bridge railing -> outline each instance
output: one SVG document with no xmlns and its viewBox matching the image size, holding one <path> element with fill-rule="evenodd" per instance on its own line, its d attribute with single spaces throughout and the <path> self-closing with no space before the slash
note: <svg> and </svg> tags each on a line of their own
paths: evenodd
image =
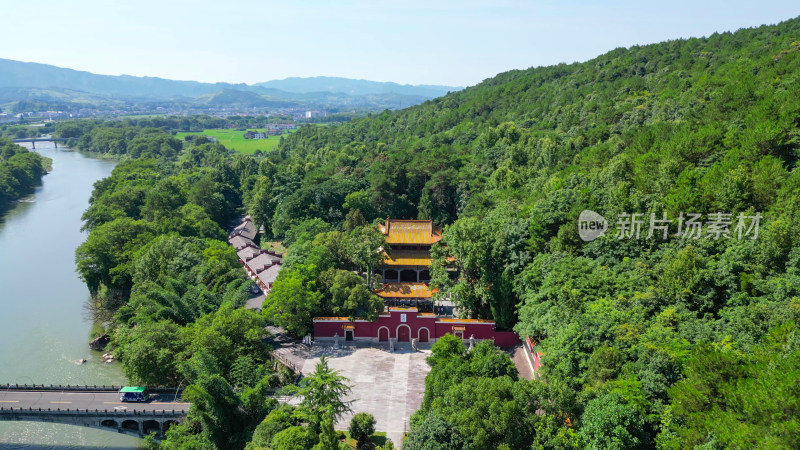
<svg viewBox="0 0 800 450">
<path fill-rule="evenodd" d="M 88 385 L 64 385 L 10 384 L 0 384 L 0 392 L 5 390 L 24 391 L 69 391 L 92 392 L 115 392 L 120 390 L 124 386 Z M 147 391 L 153 394 L 169 394 L 182 393 L 183 388 L 165 387 L 147 387 Z"/>
<path fill-rule="evenodd" d="M 88 416 L 107 416 L 111 415 L 123 417 L 141 417 L 145 416 L 162 417 L 183 417 L 187 414 L 187 410 L 132 410 L 100 409 L 72 409 L 50 408 L 14 408 L 0 407 L 0 415 L 15 414 L 27 414 L 58 415 L 73 416 L 77 415 Z"/>
<path fill-rule="evenodd" d="M 18 138 L 11 140 L 15 143 L 38 142 L 51 142 L 49 141 L 58 142 L 66 142 L 71 138 L 56 138 L 48 137 L 46 138 L 42 137 L 39 138 Z"/>
</svg>

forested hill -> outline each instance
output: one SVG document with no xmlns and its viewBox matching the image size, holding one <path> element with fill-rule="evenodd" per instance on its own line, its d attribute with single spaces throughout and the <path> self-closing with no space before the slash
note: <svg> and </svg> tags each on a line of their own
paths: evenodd
<svg viewBox="0 0 800 450">
<path fill-rule="evenodd" d="M 800 142 L 800 18 L 776 25 L 612 51 L 587 62 L 506 72 L 475 86 L 401 111 L 389 112 L 336 127 L 306 127 L 286 138 L 272 158 L 274 166 L 261 172 L 246 203 L 254 218 L 279 237 L 341 225 L 357 209 L 369 221 L 381 218 L 429 218 L 447 226 L 432 269 L 434 284 L 448 291 L 475 317 L 492 318 L 539 342 L 547 384 L 530 388 L 491 370 L 434 366 L 426 382 L 426 399 L 412 427 L 410 444 L 438 441 L 445 448 L 528 448 L 533 441 L 545 447 L 626 448 L 644 446 L 795 447 L 800 444 L 796 379 L 800 376 L 800 239 L 796 226 L 800 217 L 800 176 L 796 169 Z M 587 243 L 578 235 L 578 215 L 586 209 L 601 213 L 613 227 L 620 213 L 672 218 L 669 238 L 647 237 L 647 222 L 640 237 L 616 239 L 613 232 Z M 679 213 L 699 213 L 706 223 L 716 211 L 733 215 L 728 236 L 677 237 Z M 737 238 L 734 228 L 739 213 L 749 218 L 761 214 L 759 233 Z M 452 256 L 461 276 L 451 282 L 441 268 Z"/>
<path fill-rule="evenodd" d="M 419 96 L 430 98 L 438 97 L 453 91 L 463 89 L 463 87 L 458 87 L 435 85 L 403 85 L 391 82 L 378 82 L 366 80 L 359 80 L 337 77 L 292 77 L 280 80 L 274 80 L 256 84 L 260 86 L 298 93 L 319 92 L 344 93 L 351 95 L 366 95 L 380 93 L 389 93 Z"/>
<path fill-rule="evenodd" d="M 473 215 L 508 197 L 530 206 L 544 196 L 543 183 L 573 164 L 585 171 L 632 163 L 637 168 L 628 181 L 639 195 L 653 194 L 661 175 L 665 180 L 703 175 L 705 185 L 722 171 L 709 170 L 714 163 L 726 163 L 728 151 L 734 150 L 736 157 L 769 155 L 779 159 L 787 170 L 793 168 L 793 149 L 796 130 L 798 58 L 800 54 L 800 22 L 796 19 L 778 25 L 714 35 L 708 38 L 672 41 L 648 46 L 614 50 L 588 62 L 508 72 L 470 88 L 401 111 L 388 113 L 335 128 L 309 128 L 288 138 L 280 151 L 285 158 L 303 163 L 300 173 L 311 187 L 323 176 L 334 174 L 340 179 L 365 180 L 356 185 L 370 201 L 364 207 L 367 218 L 427 216 L 448 224 L 461 214 Z M 674 192 L 658 193 L 660 201 L 676 206 L 698 206 L 703 210 L 721 205 L 709 201 L 699 205 L 679 204 L 681 187 Z M 335 221 L 342 210 L 335 208 L 322 218 Z M 720 193 L 704 198 L 711 200 L 720 197 Z"/>
</svg>

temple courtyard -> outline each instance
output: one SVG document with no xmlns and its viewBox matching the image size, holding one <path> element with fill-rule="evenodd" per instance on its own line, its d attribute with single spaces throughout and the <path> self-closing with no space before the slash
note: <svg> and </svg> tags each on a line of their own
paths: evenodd
<svg viewBox="0 0 800 450">
<path fill-rule="evenodd" d="M 343 416 L 335 426 L 336 430 L 347 430 L 353 414 L 363 412 L 371 413 L 376 418 L 376 430 L 387 432 L 387 438 L 392 440 L 398 449 L 402 443 L 403 433 L 408 431 L 410 417 L 421 405 L 424 392 L 424 379 L 430 369 L 424 360 L 430 353 L 430 345 L 421 345 L 419 351 L 411 351 L 410 344 L 402 343 L 392 352 L 388 351 L 388 345 L 353 343 L 348 341 L 347 346 L 334 347 L 333 343 L 316 343 L 310 347 L 301 344 L 283 346 L 275 351 L 276 356 L 290 363 L 305 375 L 312 374 L 323 353 L 328 360 L 329 367 L 335 370 L 348 379 L 351 392 L 347 399 L 354 402 L 350 405 L 353 413 Z"/>
<path fill-rule="evenodd" d="M 347 383 L 352 389 L 346 400 L 351 400 L 352 413 L 344 415 L 335 425 L 336 430 L 347 430 L 353 414 L 363 412 L 371 413 L 376 420 L 376 430 L 385 432 L 399 449 L 402 443 L 403 434 L 409 430 L 410 417 L 421 406 L 425 385 L 424 380 L 430 369 L 425 360 L 430 354 L 431 343 L 421 343 L 417 351 L 412 351 L 410 343 L 396 343 L 394 351 L 389 351 L 388 343 L 363 341 L 359 342 L 339 341 L 339 346 L 328 340 L 315 341 L 311 346 L 303 344 L 285 334 L 279 327 L 267 326 L 271 336 L 267 341 L 273 348 L 272 356 L 305 376 L 312 374 L 322 355 L 326 356 L 329 367 L 348 379 Z M 532 379 L 532 368 L 521 345 L 508 351 L 517 368 L 521 378 Z"/>
</svg>

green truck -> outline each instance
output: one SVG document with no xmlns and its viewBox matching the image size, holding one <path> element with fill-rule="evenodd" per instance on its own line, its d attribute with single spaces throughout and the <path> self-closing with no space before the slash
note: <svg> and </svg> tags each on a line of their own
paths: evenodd
<svg viewBox="0 0 800 450">
<path fill-rule="evenodd" d="M 119 390 L 120 396 L 120 401 L 125 402 L 145 402 L 149 400 L 149 395 L 145 387 L 126 386 Z"/>
</svg>

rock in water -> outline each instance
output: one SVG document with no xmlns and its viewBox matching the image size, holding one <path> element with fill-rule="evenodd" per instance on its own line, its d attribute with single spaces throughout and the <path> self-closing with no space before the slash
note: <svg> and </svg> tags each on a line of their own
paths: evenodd
<svg viewBox="0 0 800 450">
<path fill-rule="evenodd" d="M 89 345 L 92 350 L 99 351 L 103 350 L 109 342 L 110 338 L 108 334 L 103 334 L 90 341 Z"/>
</svg>

